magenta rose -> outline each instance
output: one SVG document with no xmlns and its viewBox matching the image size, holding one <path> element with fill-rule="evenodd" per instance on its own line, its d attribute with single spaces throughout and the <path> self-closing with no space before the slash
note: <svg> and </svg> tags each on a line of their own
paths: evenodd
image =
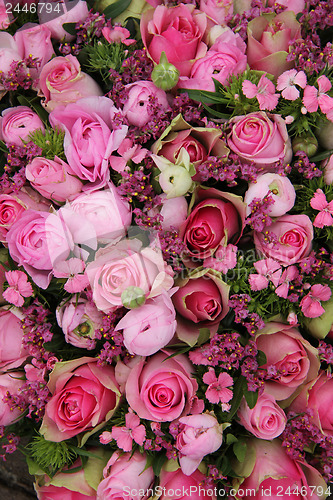
<svg viewBox="0 0 333 500">
<path fill-rule="evenodd" d="M 301 27 L 299 23 L 296 19 L 295 13 L 291 11 L 285 11 L 277 15 L 273 14 L 264 15 L 254 18 L 248 23 L 247 32 L 248 36 L 247 45 L 247 53 L 248 63 L 251 69 L 270 73 L 277 78 L 281 74 L 285 71 L 294 67 L 294 61 L 287 61 L 287 56 L 289 52 L 289 48 L 293 41 L 301 39 Z"/>
<path fill-rule="evenodd" d="M 242 159 L 248 162 L 254 162 L 255 165 L 262 167 L 269 167 L 274 163 L 280 161 L 287 163 L 291 160 L 292 156 L 291 142 L 289 137 L 284 119 L 280 115 L 274 114 L 267 114 L 263 111 L 259 111 L 231 118 L 229 122 L 231 128 L 227 139 L 227 143 L 230 149 Z"/>
<path fill-rule="evenodd" d="M 69 1 L 58 1 L 52 2 L 52 12 L 50 13 L 49 9 L 38 9 L 39 24 L 46 26 L 51 32 L 52 38 L 59 41 L 64 40 L 69 41 L 75 38 L 63 29 L 63 24 L 68 23 L 78 23 L 85 20 L 88 16 L 89 10 L 86 2 L 81 0 L 74 2 Z"/>
<path fill-rule="evenodd" d="M 23 334 L 22 323 L 23 315 L 17 308 L 0 307 L 0 371 L 5 369 L 6 370 L 19 367 L 24 362 L 28 356 L 28 352 L 23 344 Z"/>
<path fill-rule="evenodd" d="M 42 68 L 51 58 L 54 54 L 53 46 L 51 40 L 51 33 L 47 26 L 34 23 L 26 23 L 15 33 L 14 38 L 15 41 L 22 59 L 31 56 L 40 60 L 40 66 L 35 70 L 36 76 L 40 72 Z"/>
<path fill-rule="evenodd" d="M 120 396 L 119 387 L 116 381 L 113 367 L 109 365 L 105 366 L 98 366 L 96 358 L 84 357 L 71 361 L 56 363 L 55 367 L 50 375 L 48 386 L 52 396 L 45 408 L 45 413 L 40 432 L 46 439 L 56 442 L 60 442 L 82 433 L 85 433 L 82 439 L 84 441 L 93 433 L 100 429 L 113 414 L 118 405 Z"/>
<path fill-rule="evenodd" d="M 148 54 L 157 65 L 160 59 L 161 53 L 165 52 L 169 63 L 173 64 L 180 72 L 180 76 L 189 76 L 190 71 L 194 61 L 199 58 L 204 56 L 207 50 L 206 44 L 202 41 L 207 25 L 207 21 L 206 14 L 200 11 L 195 9 L 193 5 L 186 4 L 181 4 L 175 7 L 168 7 L 160 5 L 154 9 L 150 9 L 143 13 L 141 17 L 140 29 L 143 42 Z"/>
<path fill-rule="evenodd" d="M 251 410 L 243 397 L 238 412 L 239 421 L 248 431 L 258 438 L 267 440 L 271 440 L 279 436 L 285 428 L 287 418 L 285 413 L 276 402 L 273 396 L 266 394 L 260 394 L 256 404 Z"/>
<path fill-rule="evenodd" d="M 130 406 L 141 418 L 159 422 L 169 422 L 189 413 L 191 409 L 192 401 L 196 393 L 198 386 L 197 382 L 191 375 L 193 368 L 191 363 L 185 355 L 180 354 L 172 358 L 167 359 L 171 353 L 163 351 L 147 359 L 140 357 L 130 371 L 126 383 L 125 390 L 126 398 Z"/>
<path fill-rule="evenodd" d="M 49 112 L 62 105 L 76 102 L 82 98 L 92 96 L 103 96 L 102 90 L 92 77 L 81 71 L 80 64 L 77 58 L 72 55 L 60 56 L 54 58 L 43 66 L 39 78 L 39 96 L 43 98 L 42 104 L 45 109 Z"/>
<path fill-rule="evenodd" d="M 4 110 L 0 119 L 0 139 L 8 144 L 14 144 L 19 146 L 23 146 L 23 141 L 29 141 L 29 135 L 37 130 L 45 131 L 43 123 L 39 116 L 28 107 L 26 106 L 16 106 Z"/>
<path fill-rule="evenodd" d="M 74 176 L 72 171 L 68 164 L 56 156 L 53 161 L 42 157 L 34 157 L 31 162 L 26 165 L 26 177 L 34 189 L 36 189 L 43 197 L 50 199 L 56 203 L 60 203 L 72 198 L 82 190 L 83 184 L 78 178 Z"/>
<path fill-rule="evenodd" d="M 161 494 L 158 500 L 187 500 L 191 497 L 191 500 L 200 500 L 204 498 L 208 500 L 216 500 L 216 497 L 214 493 L 214 486 L 210 488 L 204 486 L 206 476 L 201 472 L 198 469 L 189 476 L 185 475 L 179 467 L 178 469 L 170 471 L 162 470 L 160 474 L 160 484 L 156 488 L 156 492 Z"/>
<path fill-rule="evenodd" d="M 113 130 L 115 116 L 119 111 L 107 97 L 89 97 L 65 106 L 61 106 L 50 113 L 49 119 L 53 128 L 57 126 L 65 130 L 64 149 L 67 160 L 75 175 L 84 181 L 88 181 L 90 189 L 104 187 L 110 179 L 109 162 L 112 152 L 117 150 L 127 135 L 127 126 L 122 126 Z"/>
<path fill-rule="evenodd" d="M 319 362 L 318 351 L 306 340 L 303 337 L 297 329 L 285 324 L 274 322 L 270 322 L 266 327 L 257 333 L 255 340 L 258 350 L 263 351 L 266 356 L 267 361 L 261 368 L 265 370 L 269 370 L 270 375 L 265 382 L 265 392 L 271 395 L 278 401 L 285 400 L 295 393 L 300 387 L 316 377 L 318 373 L 320 363 Z"/>
<path fill-rule="evenodd" d="M 254 231 L 254 241 L 256 249 L 260 254 L 267 258 L 272 258 L 281 264 L 286 266 L 299 262 L 305 257 L 309 255 L 312 247 L 313 233 L 313 227 L 311 221 L 308 216 L 302 214 L 298 215 L 285 215 L 278 218 L 271 225 L 264 228 L 262 232 Z M 266 231 L 273 234 L 273 238 L 266 237 Z"/>
<path fill-rule="evenodd" d="M 167 99 L 166 93 L 162 90 L 156 87 L 154 83 L 149 81 L 144 80 L 132 83 L 125 86 L 128 91 L 128 95 L 123 108 L 123 112 L 129 123 L 137 127 L 142 127 L 153 117 L 156 112 L 155 106 L 158 105 L 161 110 L 167 110 L 169 106 Z M 152 98 L 154 101 L 154 108 L 152 105 Z"/>
<path fill-rule="evenodd" d="M 288 177 L 272 173 L 266 173 L 257 177 L 256 182 L 250 183 L 244 197 L 244 201 L 248 205 L 247 210 L 247 215 L 250 215 L 251 211 L 249 204 L 256 198 L 263 199 L 267 194 L 274 200 L 274 204 L 268 207 L 267 212 L 271 217 L 275 217 L 284 215 L 293 208 L 296 197 L 295 189 Z"/>
<path fill-rule="evenodd" d="M 22 387 L 25 381 L 21 379 L 24 377 L 24 373 L 20 372 L 14 372 L 2 373 L 0 375 L 0 426 L 6 426 L 10 425 L 19 419 L 23 417 L 24 413 L 23 409 L 19 409 L 19 407 L 11 408 L 10 404 L 5 401 L 8 391 L 11 396 L 17 396 L 21 387 Z"/>
<path fill-rule="evenodd" d="M 145 493 L 153 483 L 154 477 L 152 466 L 146 467 L 147 461 L 147 456 L 136 451 L 134 454 L 128 453 L 120 454 L 118 451 L 113 453 L 103 472 L 104 478 L 100 483 L 98 487 L 96 500 L 125 500 L 130 497 L 133 500 L 142 500 L 146 498 Z"/>
</svg>

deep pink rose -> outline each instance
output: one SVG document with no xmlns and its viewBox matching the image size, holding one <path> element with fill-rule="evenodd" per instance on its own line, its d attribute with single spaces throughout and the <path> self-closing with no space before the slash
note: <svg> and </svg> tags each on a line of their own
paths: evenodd
<svg viewBox="0 0 333 500">
<path fill-rule="evenodd" d="M 287 418 L 285 413 L 276 402 L 274 396 L 265 393 L 260 395 L 254 408 L 250 409 L 244 397 L 238 411 L 239 422 L 250 432 L 255 436 L 261 439 L 271 440 L 279 436 L 285 428 Z"/>
<path fill-rule="evenodd" d="M 244 461 L 236 465 L 235 472 L 241 476 L 236 482 L 239 488 L 235 498 L 241 500 L 263 500 L 266 498 L 278 498 L 281 494 L 283 499 L 289 497 L 287 490 L 291 493 L 291 498 L 298 498 L 318 500 L 325 498 L 317 492 L 321 490 L 325 491 L 327 487 L 323 478 L 317 470 L 303 461 L 295 461 L 288 455 L 286 450 L 278 439 L 271 441 L 253 438 L 247 441 L 247 453 Z M 305 493 L 300 494 L 301 491 Z"/>
<path fill-rule="evenodd" d="M 308 256 L 311 250 L 313 237 L 313 227 L 311 221 L 308 216 L 302 214 L 298 215 L 285 215 L 275 220 L 271 225 L 264 228 L 262 232 L 254 231 L 254 242 L 257 251 L 267 258 L 272 258 L 283 265 L 288 265 L 296 263 Z M 271 241 L 265 238 L 265 231 L 269 231 L 276 236 L 276 240 Z"/>
<path fill-rule="evenodd" d="M 51 485 L 45 486 L 35 486 L 36 491 L 38 500 L 96 500 L 96 494 L 88 495 L 83 494 L 77 491 L 74 491 L 64 487 L 63 486 L 59 487 Z"/>
<path fill-rule="evenodd" d="M 71 54 L 67 56 L 59 56 L 54 58 L 43 66 L 39 79 L 39 96 L 43 98 L 42 105 L 49 113 L 59 106 L 77 102 L 79 99 L 91 96 L 103 96 L 102 90 L 93 78 L 87 74 L 81 71 L 80 64 L 77 58 Z"/>
<path fill-rule="evenodd" d="M 179 452 L 179 462 L 183 473 L 188 476 L 194 473 L 200 464 L 204 456 L 214 452 L 219 449 L 222 443 L 222 425 L 220 425 L 215 417 L 207 413 L 192 415 L 180 418 L 179 432 L 176 439 L 176 448 Z"/>
<path fill-rule="evenodd" d="M 35 70 L 36 76 L 39 74 L 42 68 L 51 58 L 54 54 L 53 46 L 51 40 L 51 33 L 47 26 L 34 23 L 26 23 L 18 30 L 17 30 L 14 36 L 15 41 L 22 59 L 31 56 L 40 60 L 40 66 Z"/>
<path fill-rule="evenodd" d="M 114 118 L 119 111 L 107 97 L 88 97 L 66 106 L 61 106 L 50 113 L 49 119 L 52 127 L 58 126 L 65 131 L 64 148 L 67 160 L 74 173 L 83 181 L 88 181 L 89 189 L 104 187 L 110 179 L 109 162 L 112 152 L 117 150 L 126 136 L 127 126 L 122 126 L 113 130 Z"/>
<path fill-rule="evenodd" d="M 151 99 L 153 98 L 155 103 L 159 106 L 161 110 L 167 110 L 169 106 L 167 99 L 166 93 L 162 90 L 156 87 L 154 83 L 149 81 L 143 80 L 145 81 L 139 81 L 126 85 L 125 87 L 128 91 L 128 96 L 123 108 L 123 112 L 130 124 L 139 127 L 144 126 L 153 116 L 156 111 L 151 104 Z"/>
<path fill-rule="evenodd" d="M 145 494 L 140 493 L 147 491 L 153 483 L 154 475 L 152 467 L 146 467 L 147 461 L 147 456 L 136 451 L 133 455 L 129 453 L 120 454 L 118 451 L 114 452 L 104 470 L 104 478 L 100 483 L 97 490 L 97 496 L 96 500 L 125 500 L 129 498 L 132 500 L 144 500 Z"/>
<path fill-rule="evenodd" d="M 87 18 L 89 11 L 86 1 L 79 0 L 78 2 L 70 1 L 60 1 L 52 2 L 52 11 L 50 14 L 49 9 L 38 9 L 39 23 L 45 25 L 51 32 L 53 38 L 58 41 L 63 40 L 69 41 L 75 38 L 63 29 L 63 24 L 68 23 L 78 23 L 85 20 Z"/>
<path fill-rule="evenodd" d="M 278 401 L 286 400 L 298 390 L 300 386 L 315 378 L 318 373 L 320 362 L 319 364 L 318 352 L 300 333 L 297 329 L 285 324 L 274 322 L 270 322 L 266 327 L 257 333 L 255 340 L 258 350 L 263 351 L 268 361 L 260 368 L 269 370 L 272 375 L 265 382 L 265 392 L 271 395 Z"/>
<path fill-rule="evenodd" d="M 139 359 L 130 371 L 127 379 L 125 388 L 126 398 L 130 406 L 141 418 L 159 422 L 169 422 L 189 413 L 191 409 L 192 399 L 195 395 L 198 387 L 196 380 L 191 375 L 193 369 L 192 365 L 185 355 L 180 354 L 172 358 L 167 359 L 170 353 L 166 351 L 162 351 L 147 359 Z"/>
<path fill-rule="evenodd" d="M 274 204 L 268 207 L 267 212 L 271 217 L 275 217 L 284 215 L 293 208 L 296 197 L 295 189 L 288 177 L 272 173 L 266 173 L 257 177 L 256 182 L 250 183 L 244 197 L 244 201 L 248 205 L 247 210 L 247 215 L 250 215 L 251 211 L 249 204 L 256 198 L 263 199 L 267 194 L 274 200 Z"/>
<path fill-rule="evenodd" d="M 3 400 L 7 396 L 7 392 L 9 392 L 11 396 L 16 396 L 24 383 L 24 380 L 22 380 L 22 376 L 25 374 L 21 372 L 12 372 L 0 374 L 0 426 L 6 426 L 11 424 L 15 421 L 22 417 L 24 413 L 23 410 L 16 407 L 15 409 L 11 410 L 10 404 L 9 404 Z"/>
<path fill-rule="evenodd" d="M 57 363 L 50 376 L 48 386 L 52 396 L 45 408 L 45 413 L 40 432 L 47 440 L 59 442 L 85 432 L 84 441 L 91 434 L 99 430 L 112 415 L 118 405 L 120 396 L 119 387 L 116 381 L 113 367 L 109 365 L 105 366 L 98 366 L 96 358 L 83 357 L 72 361 Z"/>
<path fill-rule="evenodd" d="M 202 40 L 207 24 L 206 14 L 200 11 L 195 9 L 193 5 L 186 4 L 181 4 L 175 7 L 168 7 L 160 5 L 154 9 L 150 9 L 142 14 L 140 27 L 142 39 L 149 55 L 158 65 L 162 51 L 165 52 L 169 63 L 173 64 L 180 72 L 180 76 L 189 76 L 192 65 L 195 60 L 204 56 L 207 50 L 207 45 Z"/>
<path fill-rule="evenodd" d="M 73 175 L 73 172 L 67 163 L 57 157 L 52 160 L 41 157 L 35 157 L 26 167 L 26 177 L 34 189 L 36 189 L 40 194 L 56 203 L 60 203 L 72 198 L 80 192 L 81 192 L 83 185 L 79 179 Z"/>
<path fill-rule="evenodd" d="M 170 289 L 173 284 L 172 271 L 164 261 L 160 250 L 148 247 L 142 248 L 141 242 L 137 239 L 131 240 L 123 240 L 115 245 L 110 245 L 98 251 L 94 261 L 88 264 L 86 271 L 93 291 L 93 298 L 97 308 L 103 311 L 108 312 L 122 306 L 122 300 L 121 295 L 129 286 L 134 286 L 142 289 L 144 295 L 148 298 L 154 297 L 160 294 L 164 290 Z"/>
<path fill-rule="evenodd" d="M 294 67 L 294 61 L 287 61 L 287 56 L 289 52 L 289 48 L 293 41 L 301 38 L 301 27 L 299 23 L 296 19 L 295 13 L 291 11 L 285 11 L 277 15 L 269 14 L 260 16 L 253 19 L 248 23 L 247 32 L 248 36 L 247 47 L 247 53 L 248 63 L 251 69 L 270 73 L 277 78 L 281 73 Z"/>
<path fill-rule="evenodd" d="M 0 370 L 7 370 L 19 367 L 27 357 L 28 353 L 23 344 L 23 337 L 22 320 L 24 316 L 17 308 L 8 309 L 8 307 L 0 307 Z"/>
<path fill-rule="evenodd" d="M 44 132 L 45 129 L 42 121 L 36 113 L 26 106 L 17 106 L 15 107 L 7 108 L 2 113 L 2 117 L 0 117 L 0 139 L 8 144 L 14 144 L 20 146 L 24 145 L 22 141 L 29 141 L 29 135 L 38 129 Z"/>
<path fill-rule="evenodd" d="M 166 471 L 162 469 L 160 476 L 160 483 L 156 491 L 162 493 L 158 500 L 188 500 L 189 498 L 192 500 L 201 500 L 204 498 L 207 500 L 216 500 L 216 496 L 214 494 L 214 485 L 211 489 L 204 486 L 205 479 L 205 475 L 197 469 L 197 470 L 187 477 L 182 471 L 181 468 L 174 471 Z"/>
<path fill-rule="evenodd" d="M 231 128 L 227 139 L 227 143 L 230 149 L 242 159 L 249 162 L 254 162 L 255 166 L 268 167 L 275 162 L 282 161 L 287 164 L 291 159 L 292 155 L 291 141 L 289 137 L 284 119 L 280 115 L 274 114 L 270 114 L 260 111 L 241 116 L 237 116 L 228 120 Z"/>
</svg>

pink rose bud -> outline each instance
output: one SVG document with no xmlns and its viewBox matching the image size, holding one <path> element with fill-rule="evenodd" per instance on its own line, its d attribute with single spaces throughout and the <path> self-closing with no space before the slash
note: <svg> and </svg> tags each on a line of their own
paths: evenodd
<svg viewBox="0 0 333 500">
<path fill-rule="evenodd" d="M 238 411 L 238 416 L 242 425 L 255 436 L 261 439 L 273 439 L 281 434 L 285 427 L 287 420 L 286 414 L 284 412 L 278 405 L 275 400 L 274 397 L 268 394 L 263 394 L 258 397 L 256 405 L 251 410 L 244 399 L 242 401 Z"/>
</svg>

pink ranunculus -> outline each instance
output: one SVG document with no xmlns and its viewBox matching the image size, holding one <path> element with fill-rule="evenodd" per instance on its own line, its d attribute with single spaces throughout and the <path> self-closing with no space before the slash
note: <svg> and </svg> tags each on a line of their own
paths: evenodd
<svg viewBox="0 0 333 500">
<path fill-rule="evenodd" d="M 3 400 L 7 395 L 8 391 L 12 397 L 18 394 L 19 390 L 24 384 L 24 380 L 21 378 L 24 377 L 24 372 L 13 371 L 12 372 L 4 373 L 0 373 L 0 426 L 7 426 L 13 423 L 17 420 L 23 417 L 24 411 L 16 406 L 13 410 L 9 404 Z"/>
<path fill-rule="evenodd" d="M 122 126 L 113 130 L 113 120 L 119 111 L 114 105 L 112 101 L 106 97 L 88 97 L 66 106 L 61 106 L 50 113 L 49 120 L 53 127 L 59 126 L 65 131 L 64 148 L 67 160 L 75 175 L 84 181 L 88 181 L 89 189 L 104 187 L 110 179 L 109 162 L 112 152 L 117 150 L 127 135 L 127 126 Z"/>
<path fill-rule="evenodd" d="M 31 162 L 26 165 L 26 177 L 33 188 L 37 190 L 40 194 L 56 203 L 61 203 L 71 199 L 77 195 L 82 190 L 83 184 L 78 178 L 74 176 L 70 166 L 58 157 L 56 157 L 52 160 L 41 157 L 34 157 Z"/>
<path fill-rule="evenodd" d="M 174 470 L 173 466 L 171 471 L 162 469 L 160 476 L 160 483 L 156 490 L 161 493 L 158 500 L 188 500 L 189 498 L 192 500 L 201 500 L 204 498 L 207 500 L 216 500 L 216 497 L 214 493 L 215 489 L 214 486 L 210 488 L 204 486 L 205 478 L 206 476 L 201 472 L 198 469 L 189 476 L 185 475 L 180 468 Z"/>
<path fill-rule="evenodd" d="M 15 33 L 14 38 L 15 41 L 22 59 L 31 56 L 40 60 L 40 65 L 35 72 L 36 76 L 39 74 L 42 68 L 51 58 L 55 54 L 51 40 L 51 33 L 47 26 L 34 23 L 26 23 Z"/>
<path fill-rule="evenodd" d="M 49 441 L 60 442 L 85 432 L 82 438 L 83 442 L 93 433 L 100 429 L 116 410 L 120 397 L 119 387 L 115 379 L 114 366 L 98 366 L 96 358 L 84 357 L 75 360 L 57 363 L 50 375 L 48 386 L 52 396 L 46 405 L 40 433 Z"/>
<path fill-rule="evenodd" d="M 129 286 L 134 286 L 142 289 L 144 295 L 148 298 L 156 297 L 164 290 L 169 290 L 173 284 L 172 271 L 164 261 L 160 250 L 149 247 L 142 248 L 141 242 L 137 239 L 123 240 L 115 245 L 110 245 L 98 251 L 94 261 L 88 264 L 86 271 L 93 293 L 93 299 L 98 309 L 108 312 L 122 306 L 122 300 L 121 295 Z"/>
<path fill-rule="evenodd" d="M 285 413 L 276 402 L 272 395 L 266 393 L 259 395 L 256 405 L 251 409 L 249 408 L 244 397 L 238 411 L 239 422 L 250 432 L 255 436 L 261 439 L 271 440 L 279 436 L 285 428 L 287 418 Z"/>
<path fill-rule="evenodd" d="M 91 96 L 103 96 L 102 90 L 93 78 L 87 74 L 81 71 L 80 64 L 77 58 L 71 54 L 67 56 L 59 56 L 54 58 L 43 66 L 40 74 L 38 86 L 39 90 L 39 96 L 42 97 L 42 105 L 49 113 L 60 106 L 77 102 L 79 99 Z"/>
<path fill-rule="evenodd" d="M 110 181 L 106 189 L 78 195 L 70 204 L 71 209 L 82 217 L 82 219 L 86 219 L 94 225 L 96 230 L 96 235 L 99 243 L 110 243 L 115 241 L 121 237 L 125 237 L 127 230 L 131 223 L 132 217 L 131 208 L 128 202 L 118 194 L 116 187 Z"/>
<path fill-rule="evenodd" d="M 145 304 L 136 309 L 131 310 L 120 320 L 115 329 L 122 330 L 123 335 L 124 345 L 131 354 L 135 354 L 143 356 L 148 356 L 154 354 L 160 349 L 166 346 L 173 338 L 177 326 L 175 309 L 168 293 L 166 291 L 154 298 L 147 300 Z"/>
<path fill-rule="evenodd" d="M 0 119 L 0 139 L 8 144 L 14 144 L 20 146 L 24 145 L 22 141 L 28 141 L 30 134 L 37 130 L 45 131 L 43 123 L 39 116 L 28 107 L 26 106 L 16 106 L 4 110 Z"/>
<path fill-rule="evenodd" d="M 185 197 L 181 196 L 176 198 L 168 199 L 165 194 L 159 196 L 162 200 L 162 206 L 160 214 L 163 218 L 161 225 L 164 230 L 168 230 L 172 227 L 179 229 L 180 227 L 185 221 L 187 217 L 188 205 Z"/>
<path fill-rule="evenodd" d="M 262 232 L 254 231 L 254 241 L 256 249 L 258 252 L 268 258 L 272 258 L 283 265 L 287 265 L 294 264 L 300 261 L 310 253 L 312 245 L 313 235 L 313 227 L 311 221 L 308 216 L 302 214 L 298 215 L 285 215 L 278 218 L 269 226 L 265 227 Z M 266 237 L 265 231 L 269 231 L 273 236 L 272 241 Z"/>
<path fill-rule="evenodd" d="M 28 352 L 23 344 L 23 337 L 22 320 L 24 316 L 17 308 L 9 308 L 6 306 L 0 308 L 0 371 L 19 367 L 26 359 L 28 355 Z"/>
<path fill-rule="evenodd" d="M 293 208 L 296 197 L 295 189 L 288 177 L 272 173 L 266 173 L 257 177 L 256 182 L 250 183 L 248 189 L 245 194 L 244 201 L 248 206 L 247 211 L 247 215 L 251 214 L 251 209 L 248 207 L 255 197 L 261 200 L 268 194 L 274 200 L 274 204 L 268 208 L 268 212 L 271 217 L 276 217 L 284 215 Z"/>
<path fill-rule="evenodd" d="M 227 139 L 227 143 L 230 149 L 242 159 L 248 162 L 252 162 L 259 167 L 269 167 L 274 163 L 280 161 L 287 163 L 291 160 L 292 156 L 291 142 L 289 137 L 284 119 L 280 115 L 274 114 L 267 114 L 263 111 L 259 111 L 236 117 L 230 119 L 229 122 L 231 128 Z"/>
<path fill-rule="evenodd" d="M 64 332 L 66 342 L 80 348 L 92 349 L 90 348 L 95 346 L 91 341 L 95 338 L 95 330 L 96 330 L 102 327 L 103 319 L 103 314 L 84 296 L 76 297 L 78 296 L 73 296 L 69 301 L 67 300 L 63 302 L 57 307 L 56 312 L 57 323 Z"/>
<path fill-rule="evenodd" d="M 132 83 L 125 86 L 128 91 L 128 96 L 123 108 L 123 112 L 130 124 L 139 127 L 143 126 L 153 117 L 157 110 L 151 104 L 151 100 L 154 99 L 154 105 L 158 104 L 161 110 L 167 110 L 169 107 L 166 94 L 162 89 L 157 88 L 153 82 L 144 80 Z"/>
<path fill-rule="evenodd" d="M 222 427 L 218 422 L 215 416 L 207 413 L 191 415 L 179 419 L 180 424 L 179 428 L 179 432 L 176 439 L 176 448 L 179 452 L 179 462 L 183 473 L 187 476 L 193 474 L 200 464 L 204 456 L 214 452 L 219 449 L 222 443 Z"/>
<path fill-rule="evenodd" d="M 159 5 L 154 9 L 150 9 L 142 14 L 140 27 L 143 43 L 147 50 L 147 52 L 154 62 L 158 64 L 160 59 L 161 53 L 165 52 L 169 63 L 173 64 L 180 72 L 180 76 L 189 76 L 192 65 L 195 60 L 204 56 L 207 50 L 206 44 L 202 41 L 207 25 L 207 21 L 206 14 L 200 11 L 195 9 L 193 5 L 186 4 L 181 4 L 174 7 L 167 7 L 163 5 Z"/>
<path fill-rule="evenodd" d="M 96 500 L 125 500 L 130 497 L 133 500 L 143 500 L 146 496 L 145 492 L 149 489 L 153 482 L 154 478 L 154 473 L 152 467 L 146 467 L 147 461 L 147 456 L 137 451 L 132 455 L 128 453 L 121 454 L 117 451 L 112 455 L 103 472 L 104 478 L 100 483 L 97 489 L 97 496 Z"/>
<path fill-rule="evenodd" d="M 88 16 L 89 10 L 86 2 L 82 0 L 75 2 L 68 0 L 64 2 L 59 0 L 59 1 L 52 2 L 52 11 L 50 14 L 50 9 L 38 9 L 39 23 L 46 26 L 51 32 L 52 38 L 59 41 L 62 40 L 70 41 L 74 39 L 74 36 L 65 31 L 62 24 L 69 23 L 78 23 L 85 20 Z"/>
<path fill-rule="evenodd" d="M 260 16 L 253 19 L 248 23 L 247 32 L 248 36 L 247 47 L 247 55 L 248 63 L 251 69 L 255 70 L 268 72 L 277 78 L 281 73 L 294 67 L 294 61 L 287 61 L 287 56 L 289 52 L 289 48 L 293 41 L 301 38 L 301 27 L 294 12 L 290 11 L 285 11 L 277 15 L 269 14 Z"/>
<path fill-rule="evenodd" d="M 190 413 L 193 397 L 195 396 L 198 386 L 197 382 L 191 375 L 193 369 L 192 365 L 188 359 L 184 354 L 180 354 L 172 358 L 167 359 L 171 353 L 165 351 L 161 351 L 147 359 L 139 357 L 135 364 L 129 372 L 125 387 L 125 392 L 126 398 L 131 408 L 137 413 L 140 418 L 151 420 L 157 422 L 169 422 Z"/>
<path fill-rule="evenodd" d="M 297 329 L 285 324 L 270 321 L 264 329 L 258 331 L 255 340 L 258 350 L 263 351 L 266 356 L 267 361 L 261 368 L 265 370 L 269 370 L 270 378 L 265 379 L 265 392 L 271 395 L 278 401 L 282 401 L 287 399 L 298 391 L 301 386 L 312 380 L 317 376 L 320 364 L 317 350 L 306 340 L 303 337 Z"/>
<path fill-rule="evenodd" d="M 241 477 L 234 480 L 234 487 L 239 490 L 234 497 L 239 500 L 262 500 L 265 498 L 278 498 L 280 493 L 286 499 L 289 495 L 284 492 L 290 491 L 292 498 L 302 498 L 306 499 L 319 500 L 325 498 L 318 492 L 326 490 L 327 486 L 323 478 L 317 470 L 302 460 L 298 461 L 292 459 L 288 454 L 286 449 L 278 439 L 271 441 L 254 438 L 246 441 L 247 447 L 246 457 L 242 463 L 238 462 L 235 466 L 235 472 Z"/>
<path fill-rule="evenodd" d="M 233 13 L 233 0 L 200 0 L 200 10 L 206 13 L 207 17 L 211 19 L 219 25 L 225 25 L 226 17 Z"/>
</svg>

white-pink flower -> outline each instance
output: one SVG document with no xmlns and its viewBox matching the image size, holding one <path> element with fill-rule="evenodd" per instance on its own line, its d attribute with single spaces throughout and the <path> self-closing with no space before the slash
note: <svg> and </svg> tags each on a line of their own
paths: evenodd
<svg viewBox="0 0 333 500">
<path fill-rule="evenodd" d="M 111 432 L 112 438 L 116 440 L 118 447 L 127 452 L 132 451 L 132 444 L 133 440 L 138 444 L 142 446 L 145 440 L 146 435 L 146 431 L 144 425 L 140 424 L 140 418 L 133 413 L 127 413 L 125 417 L 126 425 L 127 426 L 119 427 L 114 426 Z"/>
<path fill-rule="evenodd" d="M 282 73 L 277 80 L 277 90 L 281 91 L 282 97 L 288 100 L 294 101 L 299 97 L 300 93 L 296 85 L 304 89 L 306 85 L 307 81 L 306 75 L 303 71 L 299 71 L 292 69 Z"/>
<path fill-rule="evenodd" d="M 20 308 L 24 303 L 24 298 L 30 297 L 33 293 L 33 289 L 31 284 L 28 280 L 27 276 L 24 272 L 17 270 L 5 272 L 5 276 L 9 286 L 2 294 L 4 299 L 8 302 Z"/>
<path fill-rule="evenodd" d="M 248 80 L 244 80 L 242 86 L 242 90 L 244 94 L 247 98 L 257 98 L 259 105 L 260 110 L 273 110 L 276 106 L 280 95 L 275 93 L 275 87 L 272 81 L 268 79 L 265 75 L 262 75 L 257 85 L 253 83 Z"/>
</svg>

